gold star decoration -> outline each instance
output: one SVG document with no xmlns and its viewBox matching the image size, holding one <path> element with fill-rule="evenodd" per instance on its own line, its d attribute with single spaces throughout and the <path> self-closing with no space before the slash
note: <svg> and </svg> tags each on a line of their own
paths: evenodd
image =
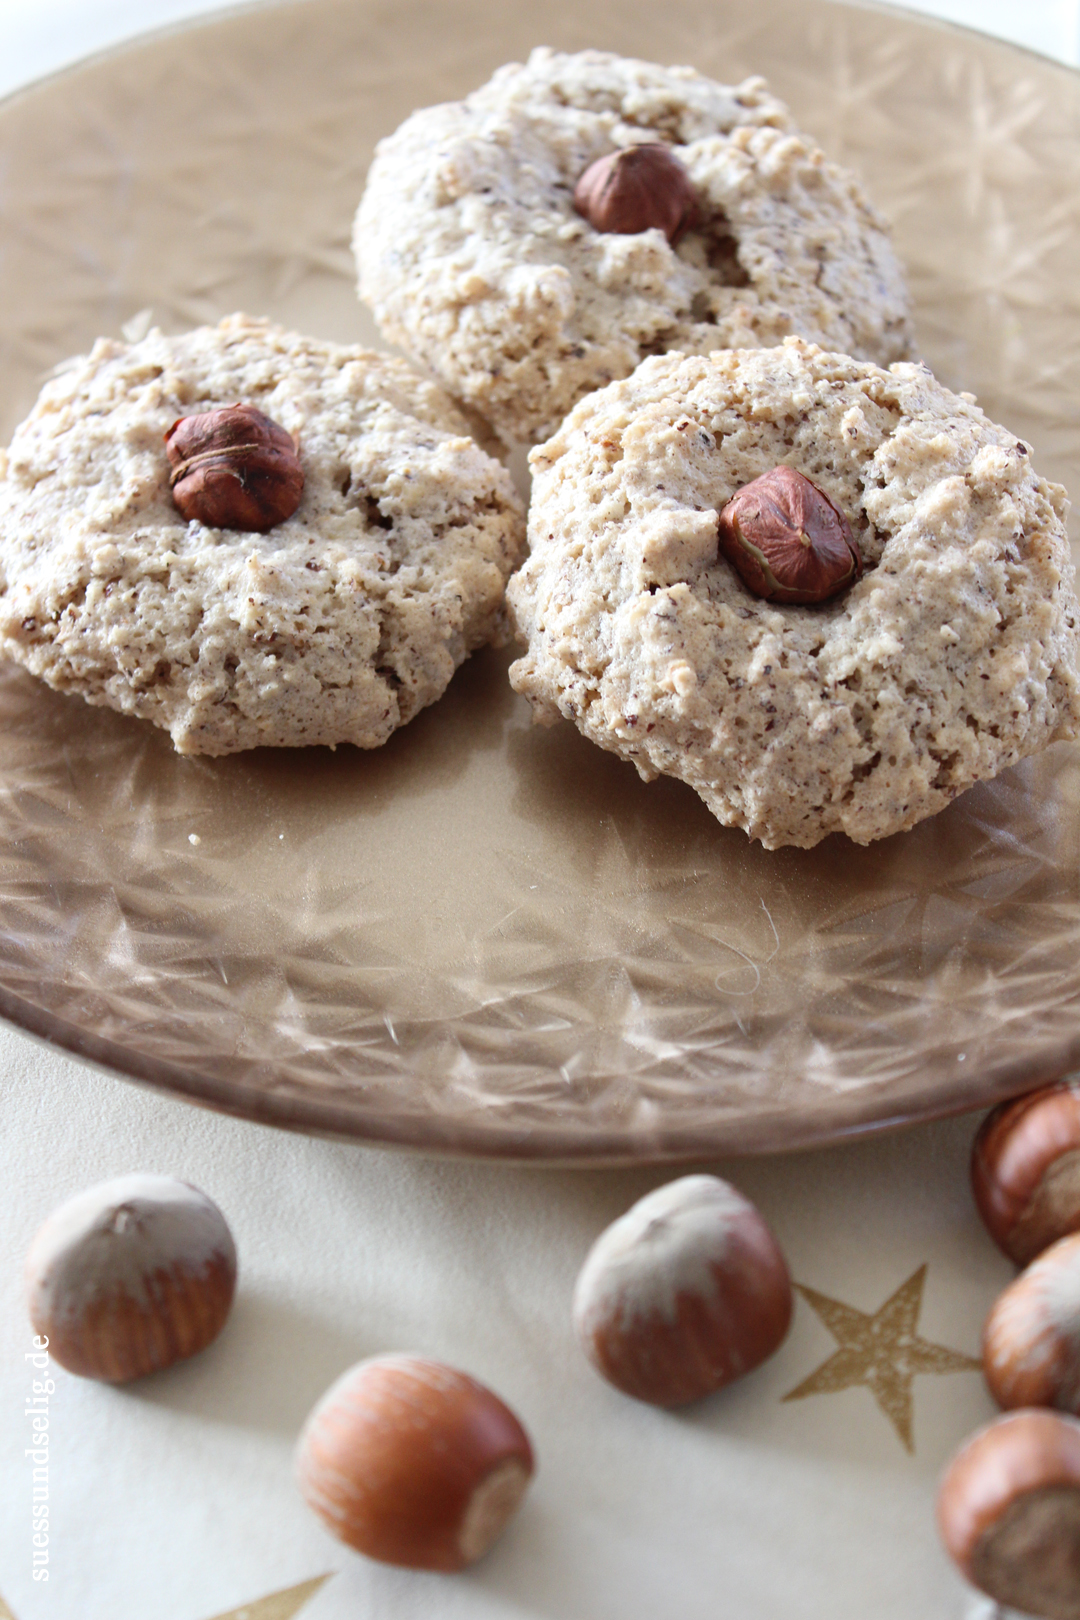
<svg viewBox="0 0 1080 1620">
<path fill-rule="evenodd" d="M 253 1602 L 214 1617 L 214 1620 L 291 1620 L 330 1578 L 329 1573 L 292 1587 L 266 1596 Z"/>
<path fill-rule="evenodd" d="M 871 1316 L 803 1285 L 795 1285 L 840 1346 L 816 1371 L 782 1398 L 787 1402 L 822 1393 L 835 1393 L 856 1386 L 866 1386 L 910 1453 L 914 1450 L 912 1428 L 912 1382 L 917 1373 L 940 1374 L 981 1369 L 981 1361 L 918 1337 L 916 1332 L 927 1268 L 924 1263 Z"/>
<path fill-rule="evenodd" d="M 217 1616 L 213 1620 L 293 1620 L 300 1610 L 330 1578 L 329 1573 L 270 1595 Z M 16 1620 L 12 1611 L 0 1595 L 0 1620 Z"/>
</svg>

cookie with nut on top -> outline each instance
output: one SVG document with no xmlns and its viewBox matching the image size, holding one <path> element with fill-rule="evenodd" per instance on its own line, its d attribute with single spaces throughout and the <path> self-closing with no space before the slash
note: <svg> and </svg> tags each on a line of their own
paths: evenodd
<svg viewBox="0 0 1080 1620">
<path fill-rule="evenodd" d="M 667 68 L 598 51 L 565 54 L 538 48 L 524 65 L 508 65 L 464 100 L 419 110 L 378 147 L 354 227 L 360 296 L 372 306 L 382 331 L 482 415 L 505 441 L 542 441 L 583 394 L 629 374 L 649 354 L 775 345 L 791 333 L 884 365 L 913 353 L 908 296 L 887 228 L 852 174 L 826 159 L 760 78 L 725 86 L 687 67 Z"/>
<path fill-rule="evenodd" d="M 0 476 L 0 651 L 55 687 L 166 727 L 180 753 L 220 755 L 259 745 L 338 744 L 374 747 L 441 694 L 468 652 L 505 634 L 504 586 L 524 547 L 524 510 L 505 469 L 474 442 L 467 423 L 443 391 L 397 359 L 320 341 L 239 315 L 177 337 L 154 330 L 138 343 L 103 340 L 48 382 L 29 417 L 16 432 Z"/>
<path fill-rule="evenodd" d="M 723 824 L 743 828 L 766 846 L 812 846 L 834 831 L 863 844 L 915 825 L 980 780 L 1080 730 L 1080 615 L 1064 522 L 1065 491 L 1035 474 L 1027 446 L 915 363 L 882 368 L 791 339 L 774 349 L 656 357 L 579 404 L 553 438 L 531 453 L 530 558 L 508 587 L 508 603 L 527 650 L 511 667 L 511 681 L 544 724 L 568 718 L 591 740 L 631 762 L 646 781 L 666 773 L 689 783 Z"/>
</svg>

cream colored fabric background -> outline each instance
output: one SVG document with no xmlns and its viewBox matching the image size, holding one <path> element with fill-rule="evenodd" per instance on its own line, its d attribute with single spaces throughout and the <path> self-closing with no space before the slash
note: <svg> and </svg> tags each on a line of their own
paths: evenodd
<svg viewBox="0 0 1080 1620">
<path fill-rule="evenodd" d="M 961 1365 L 976 1352 L 981 1318 L 1011 1271 L 979 1229 L 966 1188 L 971 1118 L 812 1154 L 718 1166 L 763 1206 L 803 1287 L 792 1335 L 774 1361 L 739 1387 L 684 1414 L 661 1414 L 622 1399 L 593 1376 L 572 1344 L 568 1299 L 579 1261 L 601 1226 L 672 1171 L 566 1172 L 445 1163 L 307 1140 L 199 1112 L 91 1071 L 3 1027 L 0 1031 L 3 1197 L 0 1207 L 0 1612 L 25 1620 L 412 1620 L 954 1620 L 991 1612 L 955 1579 L 937 1545 L 931 1514 L 935 1480 L 948 1454 L 992 1410 L 978 1373 Z M 110 1390 L 57 1374 L 51 1400 L 49 1583 L 33 1583 L 26 1397 L 33 1375 L 18 1271 L 34 1228 L 58 1199 L 96 1179 L 139 1167 L 176 1173 L 204 1187 L 227 1212 L 240 1246 L 242 1287 L 230 1327 L 203 1358 L 128 1390 Z M 373 1567 L 337 1546 L 308 1514 L 291 1483 L 291 1447 L 305 1412 L 331 1380 L 357 1357 L 398 1347 L 422 1350 L 460 1364 L 493 1384 L 521 1414 L 537 1444 L 540 1472 L 522 1513 L 489 1560 L 452 1580 Z M 0 3 L 0 89 L 6 89 L 133 32 L 212 8 L 190 0 Z M 985 27 L 1072 62 L 1080 55 L 1078 0 L 944 0 L 918 9 Z M 902 1289 L 879 1348 L 869 1349 L 866 1319 Z M 838 1333 L 850 1351 L 837 1363 Z"/>
</svg>

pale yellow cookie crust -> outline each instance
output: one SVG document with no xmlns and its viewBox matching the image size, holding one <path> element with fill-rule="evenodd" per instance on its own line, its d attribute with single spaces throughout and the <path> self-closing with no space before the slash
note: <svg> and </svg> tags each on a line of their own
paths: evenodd
<svg viewBox="0 0 1080 1620">
<path fill-rule="evenodd" d="M 361 297 L 372 306 L 382 331 L 485 417 L 505 441 L 544 439 L 582 395 L 632 371 L 648 354 L 776 345 L 789 332 L 881 364 L 913 354 L 907 291 L 884 221 L 867 200 L 854 176 L 826 158 L 759 78 L 724 86 L 687 67 L 666 68 L 598 51 L 565 54 L 538 48 L 525 65 L 509 64 L 466 100 L 420 110 L 378 146 L 353 233 Z M 672 248 L 659 229 L 626 236 L 598 232 L 573 209 L 574 184 L 591 162 L 621 146 L 665 142 L 689 171 L 704 221 Z"/>
<path fill-rule="evenodd" d="M 315 340 L 239 315 L 173 338 L 154 330 L 138 344 L 103 340 L 51 380 L 12 442 L 0 488 L 0 651 L 58 689 L 165 726 L 180 753 L 219 755 L 259 745 L 352 744 L 373 748 L 441 693 L 468 652 L 505 633 L 504 586 L 524 547 L 524 510 L 505 469 L 476 445 L 461 414 L 443 392 L 400 360 Z M 177 417 L 239 402 L 254 405 L 298 438 L 306 485 L 297 512 L 265 534 L 208 528 L 183 518 L 171 499 L 163 435 Z"/>
<path fill-rule="evenodd" d="M 688 781 L 723 824 L 741 827 L 767 846 L 811 846 L 835 830 L 862 844 L 915 825 L 972 785 L 1080 729 L 1079 609 L 1064 522 L 1065 491 L 1034 474 L 1027 445 L 988 419 L 969 396 L 952 394 L 922 366 L 903 363 L 886 370 L 791 339 L 774 350 L 659 357 L 580 403 L 554 437 L 534 452 L 529 560 L 511 582 L 507 601 L 528 651 L 511 668 L 511 680 L 545 723 L 564 715 L 595 742 L 631 761 L 647 781 L 662 772 Z M 777 606 L 752 595 L 717 549 L 717 512 L 738 489 L 782 461 L 812 479 L 849 519 L 866 561 L 865 575 L 844 595 L 819 606 Z"/>
</svg>

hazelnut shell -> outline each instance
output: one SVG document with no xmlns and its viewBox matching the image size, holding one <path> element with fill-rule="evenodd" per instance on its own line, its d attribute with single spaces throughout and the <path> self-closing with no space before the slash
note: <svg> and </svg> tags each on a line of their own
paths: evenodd
<svg viewBox="0 0 1080 1620">
<path fill-rule="evenodd" d="M 587 1357 L 604 1378 L 630 1396 L 665 1408 L 681 1405 L 709 1394 L 759 1365 L 780 1346 L 789 1328 L 793 1301 L 789 1271 L 775 1238 L 757 1209 L 730 1185 L 713 1176 L 689 1175 L 646 1195 L 599 1237 L 583 1265 L 574 1291 L 574 1326 Z"/>
<path fill-rule="evenodd" d="M 972 1191 L 981 1217 L 995 1243 L 1017 1264 L 1026 1265 L 1055 1240 L 1080 1229 L 1080 1084 L 1063 1082 L 1000 1105 L 985 1118 L 974 1140 L 971 1164 Z"/>
<path fill-rule="evenodd" d="M 299 505 L 305 481 L 294 438 L 279 424 L 253 406 L 236 403 L 176 420 L 163 438 L 172 470 L 170 482 L 174 504 L 184 517 L 212 528 L 264 533 L 293 515 Z"/>
<path fill-rule="evenodd" d="M 694 188 L 686 169 L 666 145 L 659 143 L 638 143 L 607 154 L 591 163 L 579 178 L 574 193 L 574 208 L 598 231 L 609 234 L 636 234 L 652 228 L 661 229 L 673 247 L 683 235 L 697 224 L 699 215 Z"/>
<path fill-rule="evenodd" d="M 1048 1406 L 1075 1413 L 1080 1412 L 1080 1232 L 1061 1239 L 1039 1256 L 999 1297 L 988 1316 L 983 1335 L 983 1359 L 986 1381 L 996 1401 L 1005 1409 Z"/>
<path fill-rule="evenodd" d="M 297 1479 L 306 1501 L 340 1540 L 372 1559 L 412 1568 L 453 1572 L 470 1565 L 488 1550 L 518 1506 L 535 1466 L 527 1433 L 510 1409 L 490 1390 L 463 1372 L 421 1356 L 396 1355 L 374 1358 L 357 1364 L 333 1385 L 306 1421 L 297 1450 Z"/>
<path fill-rule="evenodd" d="M 953 1459 L 942 1480 L 937 1503 L 938 1526 L 944 1546 L 966 1577 L 996 1601 L 1050 1620 L 1080 1620 L 1080 1422 L 1043 1410 L 1022 1410 L 996 1420 L 973 1436 Z"/>
<path fill-rule="evenodd" d="M 813 481 L 787 465 L 777 466 L 740 489 L 720 511 L 718 522 L 718 548 L 753 593 L 766 600 L 791 604 L 817 604 L 837 595 L 862 575 L 862 556 L 845 516 Z"/>
<path fill-rule="evenodd" d="M 50 1354 L 71 1373 L 107 1382 L 127 1382 L 197 1353 L 217 1337 L 228 1315 L 236 1286 L 237 1260 L 234 1242 L 220 1210 L 206 1195 L 186 1183 L 161 1175 L 132 1174 L 93 1186 L 60 1205 L 41 1226 L 28 1251 L 25 1274 L 30 1318 L 36 1334 L 47 1337 Z"/>
</svg>

